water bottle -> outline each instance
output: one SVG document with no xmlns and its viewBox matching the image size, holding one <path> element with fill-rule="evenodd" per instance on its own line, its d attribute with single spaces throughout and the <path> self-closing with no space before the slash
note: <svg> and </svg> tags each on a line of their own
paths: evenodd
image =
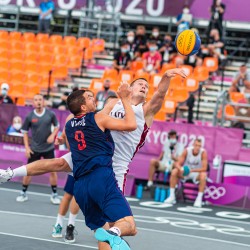
<svg viewBox="0 0 250 250">
<path fill-rule="evenodd" d="M 168 179 L 168 176 L 169 172 L 167 168 L 166 169 L 164 173 L 164 182 L 166 183 Z"/>
<path fill-rule="evenodd" d="M 142 184 L 139 184 L 137 187 L 137 196 L 135 196 L 139 199 L 141 199 L 143 195 L 143 188 Z"/>
<path fill-rule="evenodd" d="M 167 193 L 165 188 L 162 188 L 160 192 L 160 202 L 164 202 L 166 198 L 166 193 Z"/>
<path fill-rule="evenodd" d="M 160 193 L 161 191 L 159 187 L 156 187 L 155 192 L 154 199 L 157 203 L 160 199 Z"/>
</svg>

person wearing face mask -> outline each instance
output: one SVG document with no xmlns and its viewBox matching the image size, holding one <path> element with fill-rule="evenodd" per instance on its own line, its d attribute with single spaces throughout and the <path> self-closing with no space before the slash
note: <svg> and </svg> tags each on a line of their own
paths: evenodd
<svg viewBox="0 0 250 250">
<path fill-rule="evenodd" d="M 169 63 L 175 56 L 177 52 L 173 43 L 172 38 L 170 34 L 166 34 L 164 37 L 164 40 L 163 40 L 161 45 L 159 51 L 162 55 L 162 64 L 165 63 Z"/>
<path fill-rule="evenodd" d="M 170 130 L 168 134 L 168 138 L 165 142 L 163 146 L 162 151 L 158 159 L 151 159 L 150 163 L 149 172 L 149 178 L 147 184 L 148 185 L 144 188 L 147 190 L 151 187 L 153 186 L 153 182 L 154 176 L 156 171 L 162 172 L 166 172 L 166 169 L 169 173 L 172 169 L 174 164 L 182 154 L 184 150 L 184 145 L 176 140 L 178 140 L 178 135 L 176 131 L 174 130 Z"/>
<path fill-rule="evenodd" d="M 19 116 L 15 116 L 13 119 L 12 125 L 7 129 L 7 135 L 18 136 L 23 137 L 23 135 L 21 131 L 22 123 L 22 118 Z"/>
<path fill-rule="evenodd" d="M 211 30 L 211 29 L 215 29 L 214 28 L 219 30 L 220 37 L 224 36 L 223 35 L 223 24 L 222 26 L 223 20 L 223 16 L 225 12 L 226 5 L 222 3 L 221 4 L 221 0 L 213 0 L 213 3 L 210 9 L 211 16 L 209 25 L 208 30 L 208 38 Z"/>
<path fill-rule="evenodd" d="M 116 93 L 113 91 L 109 90 L 110 88 L 110 83 L 111 85 L 110 79 L 105 79 L 103 84 L 104 90 L 98 91 L 96 95 L 97 111 L 99 111 L 103 109 L 105 102 L 110 96 L 116 96 Z"/>
<path fill-rule="evenodd" d="M 152 41 L 153 40 L 155 40 L 157 45 L 158 49 L 160 48 L 163 40 L 161 36 L 160 35 L 160 31 L 158 27 L 154 27 L 152 30 L 152 33 L 149 39 Z"/>
<path fill-rule="evenodd" d="M 151 41 L 149 41 L 148 44 L 149 51 L 144 53 L 143 53 L 142 57 L 144 66 L 143 69 L 143 71 L 147 72 L 150 74 L 158 73 L 159 70 L 161 65 L 162 58 L 161 54 L 157 51 L 158 48 L 155 40 Z"/>
<path fill-rule="evenodd" d="M 186 4 L 183 8 L 183 9 L 182 13 L 177 16 L 177 21 L 176 25 L 178 26 L 177 31 L 177 33 L 179 33 L 185 30 L 190 29 L 190 27 L 192 24 L 192 14 L 190 14 L 189 6 L 187 5 Z"/>
<path fill-rule="evenodd" d="M 120 70 L 130 70 L 131 62 L 131 57 L 129 52 L 129 48 L 127 42 L 125 41 L 124 40 L 121 44 L 120 50 L 116 53 L 114 57 L 113 68 L 119 71 Z"/>
<path fill-rule="evenodd" d="M 13 101 L 9 95 L 8 97 L 9 85 L 6 83 L 2 83 L 1 88 L 0 100 L 0 104 L 13 104 Z"/>
<path fill-rule="evenodd" d="M 127 34 L 127 41 L 128 47 L 128 51 L 130 55 L 131 59 L 134 59 L 135 51 L 136 47 L 135 38 L 135 33 L 133 31 L 129 31 Z"/>
<path fill-rule="evenodd" d="M 147 42 L 146 31 L 145 26 L 141 25 L 138 25 L 136 29 L 135 43 L 136 45 L 135 51 L 136 57 L 140 57 L 142 54 L 148 50 L 147 47 Z"/>
</svg>

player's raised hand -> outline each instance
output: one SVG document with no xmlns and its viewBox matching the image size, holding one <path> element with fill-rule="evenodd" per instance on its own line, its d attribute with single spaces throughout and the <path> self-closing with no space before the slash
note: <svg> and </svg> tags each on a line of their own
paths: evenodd
<svg viewBox="0 0 250 250">
<path fill-rule="evenodd" d="M 127 82 L 123 81 L 119 87 L 117 92 L 118 96 L 122 99 L 127 98 L 129 98 L 131 94 L 131 90 L 130 86 Z"/>
<path fill-rule="evenodd" d="M 176 76 L 177 75 L 182 76 L 180 77 L 186 78 L 187 76 L 184 70 L 180 68 L 174 68 L 176 69 L 171 69 L 166 71 L 163 76 L 163 77 L 166 76 L 167 78 L 171 78 Z"/>
</svg>

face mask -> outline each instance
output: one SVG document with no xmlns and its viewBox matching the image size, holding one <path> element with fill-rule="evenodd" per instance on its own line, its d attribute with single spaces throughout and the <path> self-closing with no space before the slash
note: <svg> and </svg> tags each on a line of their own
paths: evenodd
<svg viewBox="0 0 250 250">
<path fill-rule="evenodd" d="M 109 90 L 109 87 L 104 87 L 104 90 L 107 91 Z"/>
<path fill-rule="evenodd" d="M 156 51 L 157 49 L 157 47 L 149 47 L 149 50 L 152 51 Z"/>
<path fill-rule="evenodd" d="M 158 37 L 159 36 L 159 32 L 152 32 L 152 36 L 154 37 Z"/>
<path fill-rule="evenodd" d="M 171 42 L 169 39 L 164 39 L 164 41 L 167 45 L 168 44 Z"/>
<path fill-rule="evenodd" d="M 188 14 L 189 13 L 189 9 L 188 8 L 184 8 L 183 11 L 184 14 Z"/>
<path fill-rule="evenodd" d="M 127 38 L 128 42 L 133 42 L 134 40 L 134 36 L 128 36 Z"/>
<path fill-rule="evenodd" d="M 15 130 L 19 131 L 21 129 L 22 125 L 21 123 L 14 123 L 13 126 Z"/>
<path fill-rule="evenodd" d="M 6 96 L 7 94 L 8 93 L 6 89 L 2 89 L 1 92 L 3 96 Z"/>
<path fill-rule="evenodd" d="M 122 48 L 121 48 L 121 52 L 124 53 L 125 53 L 129 50 Z"/>
<path fill-rule="evenodd" d="M 175 139 L 169 139 L 169 141 L 171 145 L 176 144 L 177 140 Z"/>
</svg>

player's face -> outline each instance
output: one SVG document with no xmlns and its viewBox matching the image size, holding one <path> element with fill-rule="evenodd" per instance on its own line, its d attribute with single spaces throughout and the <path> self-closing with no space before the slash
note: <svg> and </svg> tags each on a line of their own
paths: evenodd
<svg viewBox="0 0 250 250">
<path fill-rule="evenodd" d="M 148 93 L 149 89 L 149 85 L 148 85 L 147 81 L 140 79 L 136 81 L 132 87 L 132 97 L 140 97 L 144 99 L 146 99 L 146 97 Z"/>
<path fill-rule="evenodd" d="M 96 109 L 96 105 L 94 95 L 92 92 L 86 91 L 83 95 L 85 99 L 86 103 L 86 105 L 88 112 L 94 112 Z"/>
<path fill-rule="evenodd" d="M 201 142 L 195 141 L 193 147 L 194 147 L 193 152 L 193 153 L 197 155 L 198 154 L 200 150 L 202 145 L 201 146 Z"/>
<path fill-rule="evenodd" d="M 36 95 L 35 97 L 34 95 L 33 104 L 35 109 L 39 109 L 43 108 L 44 104 L 44 100 L 42 96 L 40 95 Z"/>
</svg>

